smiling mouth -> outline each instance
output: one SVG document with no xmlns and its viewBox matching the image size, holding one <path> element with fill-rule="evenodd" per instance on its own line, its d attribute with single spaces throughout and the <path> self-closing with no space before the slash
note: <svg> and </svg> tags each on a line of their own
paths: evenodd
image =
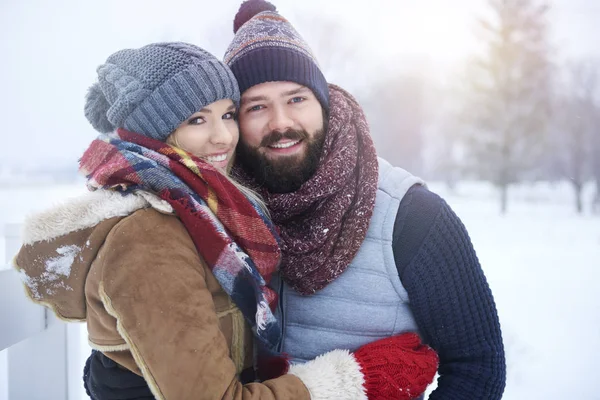
<svg viewBox="0 0 600 400">
<path fill-rule="evenodd" d="M 268 147 L 276 149 L 286 149 L 296 145 L 297 144 L 301 142 L 301 140 L 296 140 L 298 141 L 293 141 L 281 143 L 276 143 L 268 146 Z"/>
<path fill-rule="evenodd" d="M 206 156 L 205 159 L 207 161 L 211 163 L 216 163 L 225 161 L 227 158 L 227 153 L 225 153 L 223 154 L 210 156 Z"/>
</svg>

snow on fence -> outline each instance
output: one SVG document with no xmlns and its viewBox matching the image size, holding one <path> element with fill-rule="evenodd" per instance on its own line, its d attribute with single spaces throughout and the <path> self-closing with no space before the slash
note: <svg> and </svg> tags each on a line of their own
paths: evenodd
<svg viewBox="0 0 600 400">
<path fill-rule="evenodd" d="M 14 400 L 81 399 L 81 375 L 79 359 L 80 349 L 80 327 L 76 324 L 68 325 L 56 318 L 52 312 L 28 299 L 16 271 L 10 267 L 14 256 L 20 247 L 20 225 L 11 224 L 3 227 L 5 242 L 5 260 L 0 260 L 0 335 L 0 400 Z"/>
</svg>

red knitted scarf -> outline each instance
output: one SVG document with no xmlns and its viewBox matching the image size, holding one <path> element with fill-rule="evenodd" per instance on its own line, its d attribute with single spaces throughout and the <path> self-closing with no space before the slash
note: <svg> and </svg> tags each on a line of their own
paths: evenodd
<svg viewBox="0 0 600 400">
<path fill-rule="evenodd" d="M 281 194 L 269 193 L 265 189 L 257 188 L 265 200 L 274 222 L 280 230 L 283 259 L 280 268 L 284 280 L 301 294 L 311 294 L 321 289 L 344 272 L 355 256 L 365 237 L 374 206 L 378 180 L 378 161 L 365 116 L 361 108 L 351 95 L 335 85 L 330 85 L 330 105 L 329 124 L 319 165 L 314 175 L 295 192 Z M 249 186 L 256 186 L 244 173 L 237 173 Z"/>
</svg>

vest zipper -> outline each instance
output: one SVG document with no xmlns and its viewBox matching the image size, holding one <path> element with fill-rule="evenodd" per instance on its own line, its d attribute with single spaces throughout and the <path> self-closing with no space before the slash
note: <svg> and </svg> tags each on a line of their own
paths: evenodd
<svg viewBox="0 0 600 400">
<path fill-rule="evenodd" d="M 284 305 L 284 283 L 280 274 L 279 279 L 280 286 L 279 289 L 279 306 L 281 319 L 280 324 L 281 322 L 281 326 L 282 336 L 278 347 L 278 351 L 280 354 L 283 350 L 283 345 L 285 332 L 285 328 Z"/>
</svg>

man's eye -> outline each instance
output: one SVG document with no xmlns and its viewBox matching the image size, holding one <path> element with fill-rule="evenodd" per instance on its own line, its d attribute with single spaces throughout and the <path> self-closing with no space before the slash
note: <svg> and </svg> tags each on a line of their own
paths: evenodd
<svg viewBox="0 0 600 400">
<path fill-rule="evenodd" d="M 204 117 L 196 117 L 191 119 L 187 122 L 191 125 L 199 125 L 204 123 L 205 121 Z"/>
<path fill-rule="evenodd" d="M 295 97 L 290 100 L 290 103 L 299 103 L 304 101 L 306 99 L 303 97 Z"/>
<path fill-rule="evenodd" d="M 237 113 L 232 111 L 233 112 L 229 112 L 223 115 L 222 119 L 227 120 L 236 120 L 237 118 Z"/>
<path fill-rule="evenodd" d="M 247 110 L 247 112 L 259 111 L 260 110 L 264 108 L 264 106 L 262 105 L 254 105 L 256 106 L 249 107 Z"/>
</svg>

